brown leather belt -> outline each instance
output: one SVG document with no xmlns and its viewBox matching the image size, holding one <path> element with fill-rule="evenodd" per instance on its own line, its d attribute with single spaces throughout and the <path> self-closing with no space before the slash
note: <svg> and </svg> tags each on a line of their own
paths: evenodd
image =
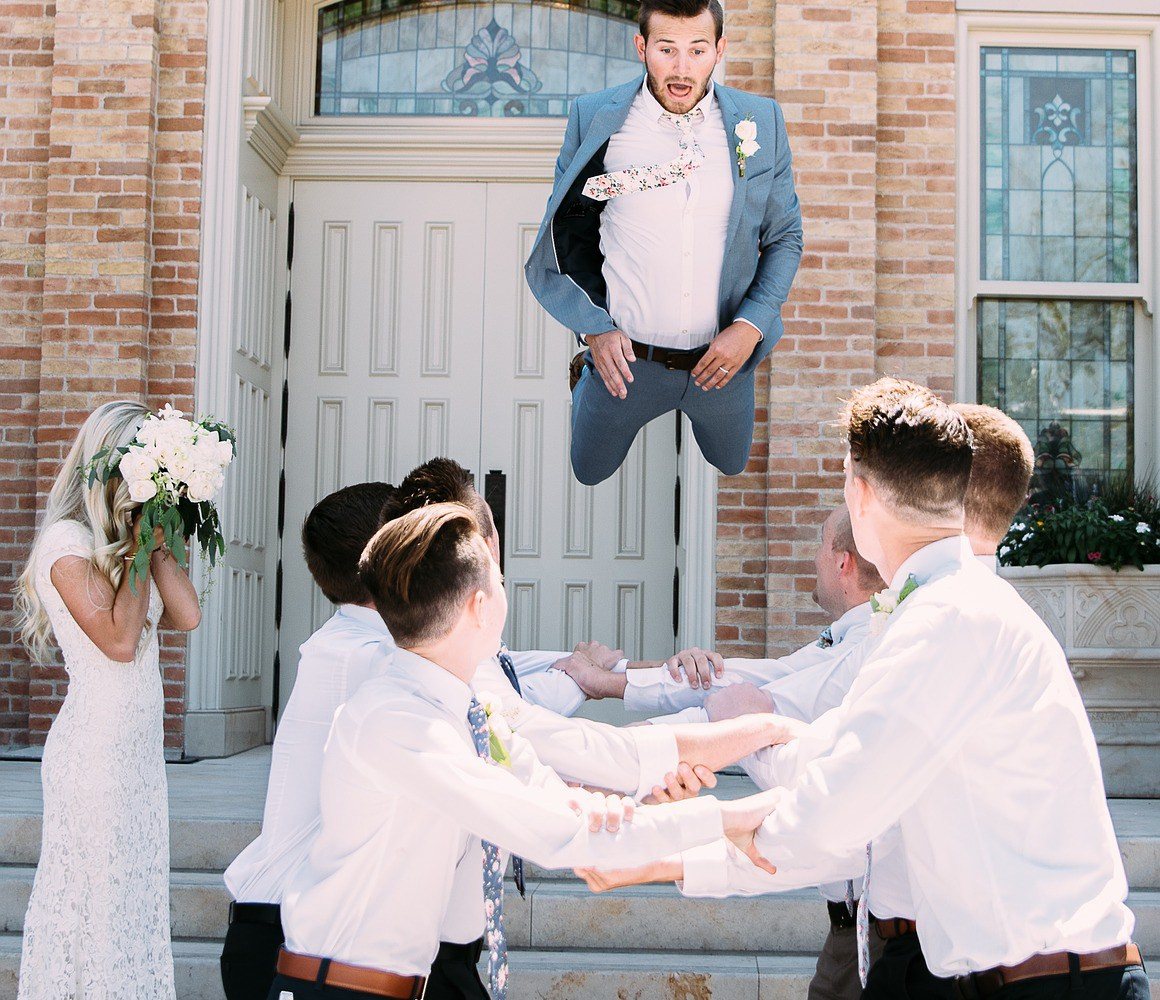
<svg viewBox="0 0 1160 1000">
<path fill-rule="evenodd" d="M 425 993 L 427 978 L 422 976 L 403 976 L 388 972 L 295 953 L 281 949 L 277 960 L 277 972 L 293 978 L 372 994 L 397 1000 L 421 1000 Z"/>
<path fill-rule="evenodd" d="M 917 933 L 917 926 L 915 921 L 903 918 L 893 918 L 885 919 L 875 918 L 875 924 L 878 935 L 884 940 L 889 940 Z"/>
<path fill-rule="evenodd" d="M 662 364 L 668 370 L 691 371 L 706 353 L 708 346 L 701 347 L 689 350 L 678 350 L 654 346 L 631 340 L 630 342 L 635 355 L 638 360 L 649 360 Z"/>
<path fill-rule="evenodd" d="M 1080 972 L 1093 971 L 1143 964 L 1141 954 L 1137 945 L 1130 943 L 1094 953 L 1073 956 L 1065 952 L 1035 955 L 1023 962 L 1013 966 L 1004 966 L 956 977 L 954 981 L 957 993 L 968 1000 L 979 1000 L 997 993 L 1006 985 L 1025 980 L 1071 974 L 1073 957 Z"/>
</svg>

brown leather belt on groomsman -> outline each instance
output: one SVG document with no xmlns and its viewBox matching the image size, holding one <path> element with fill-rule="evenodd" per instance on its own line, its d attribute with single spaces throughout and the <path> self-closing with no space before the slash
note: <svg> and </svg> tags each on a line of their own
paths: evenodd
<svg viewBox="0 0 1160 1000">
<path fill-rule="evenodd" d="M 955 992 L 964 1000 L 982 1000 L 999 992 L 1004 986 L 1020 981 L 1144 964 L 1137 944 L 1130 943 L 1094 953 L 1078 955 L 1065 952 L 1035 955 L 1023 962 L 1013 966 L 1002 966 L 953 978 Z"/>
<path fill-rule="evenodd" d="M 397 1000 L 422 1000 L 426 990 L 427 978 L 422 976 L 403 976 L 392 973 L 311 956 L 297 954 L 283 949 L 278 956 L 277 972 L 293 978 L 372 994 Z"/>
</svg>

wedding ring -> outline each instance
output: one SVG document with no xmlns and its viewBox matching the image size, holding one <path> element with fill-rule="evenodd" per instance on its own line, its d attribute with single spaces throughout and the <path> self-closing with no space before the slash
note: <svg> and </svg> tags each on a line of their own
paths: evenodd
<svg viewBox="0 0 1160 1000">
<path fill-rule="evenodd" d="M 719 366 L 718 371 L 728 374 L 730 370 L 722 366 Z"/>
</svg>

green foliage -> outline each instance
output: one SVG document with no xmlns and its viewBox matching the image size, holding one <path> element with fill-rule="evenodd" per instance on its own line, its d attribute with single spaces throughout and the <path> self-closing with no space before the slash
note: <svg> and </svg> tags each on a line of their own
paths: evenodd
<svg viewBox="0 0 1160 1000">
<path fill-rule="evenodd" d="M 1096 482 L 1074 497 L 1068 496 L 1051 503 L 1031 503 L 1020 512 L 999 547 L 999 562 L 1004 565 L 1017 566 L 1080 563 L 1109 566 L 1117 571 L 1128 564 L 1143 570 L 1144 565 L 1160 563 L 1160 500 L 1155 485 L 1147 481 L 1133 484 L 1126 476 L 1114 474 Z"/>
</svg>

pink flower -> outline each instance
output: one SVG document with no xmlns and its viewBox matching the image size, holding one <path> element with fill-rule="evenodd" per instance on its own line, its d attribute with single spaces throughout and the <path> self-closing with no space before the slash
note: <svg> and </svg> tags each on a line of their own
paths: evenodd
<svg viewBox="0 0 1160 1000">
<path fill-rule="evenodd" d="M 1101 553 L 1098 551 L 1088 552 L 1088 560 L 1093 563 L 1098 562 L 1101 557 Z"/>
</svg>

